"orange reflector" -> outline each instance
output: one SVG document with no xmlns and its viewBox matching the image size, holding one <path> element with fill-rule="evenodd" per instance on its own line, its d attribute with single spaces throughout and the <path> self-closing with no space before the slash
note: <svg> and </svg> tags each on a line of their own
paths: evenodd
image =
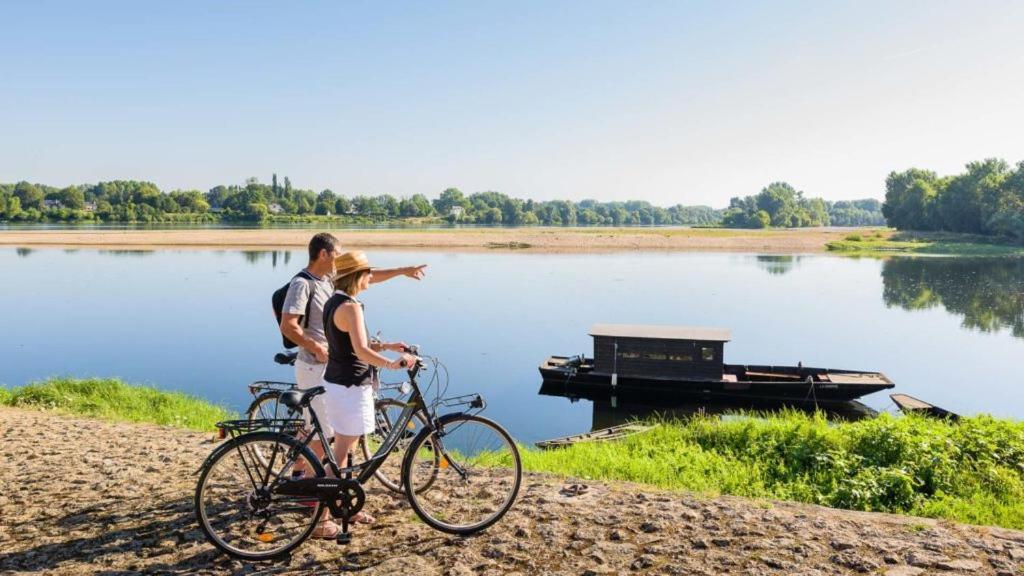
<svg viewBox="0 0 1024 576">
<path fill-rule="evenodd" d="M 410 430 L 414 430 L 415 428 L 415 424 L 411 421 L 407 423 L 407 429 Z"/>
<path fill-rule="evenodd" d="M 442 470 L 443 469 L 447 468 L 449 465 L 447 458 L 443 458 L 440 462 L 439 466 Z"/>
<path fill-rule="evenodd" d="M 226 437 L 226 432 L 224 428 L 220 428 L 219 427 L 217 437 L 218 435 L 218 439 L 225 439 Z"/>
<path fill-rule="evenodd" d="M 258 534 L 257 538 L 262 542 L 267 543 L 272 542 L 274 538 L 272 534 L 270 533 L 260 533 L 262 534 Z"/>
</svg>

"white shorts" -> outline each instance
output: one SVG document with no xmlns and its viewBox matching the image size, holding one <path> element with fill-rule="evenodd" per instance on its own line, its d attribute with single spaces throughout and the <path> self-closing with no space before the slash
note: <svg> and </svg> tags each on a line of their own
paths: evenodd
<svg viewBox="0 0 1024 576">
<path fill-rule="evenodd" d="M 298 389 L 305 390 L 324 385 L 323 377 L 327 364 L 312 364 L 296 359 L 295 366 L 296 384 Z M 326 416 L 328 412 L 327 407 L 324 401 L 325 394 L 321 394 L 311 400 L 311 408 L 315 410 L 324 432 L 328 438 L 334 435 L 334 431 L 329 424 Z M 311 425 L 311 420 L 307 410 L 303 415 L 307 425 Z"/>
<path fill-rule="evenodd" d="M 317 414 L 326 430 L 328 426 L 333 429 L 334 433 L 346 436 L 359 436 L 373 432 L 375 428 L 373 385 L 352 386 L 348 387 L 328 382 L 321 381 L 327 392 L 319 396 L 315 400 L 323 400 L 325 407 L 324 413 L 318 410 Z"/>
</svg>

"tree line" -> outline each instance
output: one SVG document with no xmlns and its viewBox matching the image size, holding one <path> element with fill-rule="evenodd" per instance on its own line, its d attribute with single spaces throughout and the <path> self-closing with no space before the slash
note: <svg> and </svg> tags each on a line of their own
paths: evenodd
<svg viewBox="0 0 1024 576">
<path fill-rule="evenodd" d="M 946 231 L 1007 237 L 1024 243 L 1024 160 L 1012 169 L 1006 161 L 992 158 L 967 164 L 964 173 L 940 177 L 932 171 L 915 168 L 889 174 L 886 180 L 886 196 L 882 210 L 889 225 L 898 229 L 926 231 Z"/>
<path fill-rule="evenodd" d="M 778 227 L 791 228 L 832 225 L 837 226 L 875 226 L 885 224 L 881 211 L 881 202 L 875 199 L 829 202 L 819 198 L 809 198 L 786 182 L 774 182 L 765 187 L 757 195 L 731 198 L 729 207 L 723 211 L 722 226 L 734 228 L 759 228 Z"/>
<path fill-rule="evenodd" d="M 25 182 L 0 185 L 0 220 L 20 222 L 57 221 L 147 222 L 298 221 L 326 218 L 351 222 L 376 222 L 409 219 L 430 219 L 457 224 L 575 226 L 604 225 L 618 226 L 647 225 L 720 226 L 742 227 L 840 225 L 871 225 L 881 223 L 880 204 L 876 199 L 829 203 L 817 198 L 808 200 L 786 183 L 773 183 L 755 197 L 734 198 L 726 210 L 679 204 L 663 208 L 641 200 L 617 202 L 518 199 L 493 190 L 466 194 L 456 188 L 448 188 L 432 201 L 420 193 L 401 198 L 386 194 L 347 197 L 326 189 L 319 192 L 293 187 L 287 176 L 280 183 L 275 173 L 269 185 L 250 177 L 243 185 L 219 185 L 207 191 L 189 190 L 161 191 L 154 183 L 142 181 L 114 181 L 61 188 Z"/>
</svg>

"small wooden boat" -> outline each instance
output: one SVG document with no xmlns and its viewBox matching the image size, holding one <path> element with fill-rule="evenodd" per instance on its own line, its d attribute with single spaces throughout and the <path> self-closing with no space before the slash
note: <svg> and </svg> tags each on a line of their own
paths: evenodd
<svg viewBox="0 0 1024 576">
<path fill-rule="evenodd" d="M 959 415 L 929 403 L 906 394 L 897 393 L 889 395 L 892 400 L 903 413 L 908 414 L 920 414 L 937 418 L 955 420 L 959 420 Z"/>
<path fill-rule="evenodd" d="M 575 444 L 590 442 L 617 440 L 649 430 L 654 426 L 635 423 L 630 423 L 610 427 L 581 434 L 569 436 L 548 440 L 536 442 L 535 446 L 542 449 L 550 449 L 569 446 Z"/>
<path fill-rule="evenodd" d="M 697 399 L 731 401 L 753 401 L 813 406 L 847 402 L 871 393 L 895 387 L 894 383 L 882 373 L 809 367 L 725 364 L 723 360 L 724 345 L 731 337 L 724 329 L 660 326 L 612 325 L 598 324 L 589 332 L 594 339 L 594 358 L 552 356 L 539 366 L 544 385 L 561 387 L 565 394 L 586 397 L 606 396 L 619 399 L 660 398 L 668 401 Z"/>
</svg>

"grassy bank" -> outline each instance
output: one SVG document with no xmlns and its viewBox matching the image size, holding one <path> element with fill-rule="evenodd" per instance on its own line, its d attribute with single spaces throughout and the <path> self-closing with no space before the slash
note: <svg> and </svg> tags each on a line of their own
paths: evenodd
<svg viewBox="0 0 1024 576">
<path fill-rule="evenodd" d="M 1024 422 L 980 416 L 961 419 L 957 424 L 920 417 L 883 415 L 866 421 L 835 423 L 800 412 L 787 412 L 764 417 L 715 418 L 710 416 L 663 422 L 650 431 L 618 442 L 584 444 L 547 452 L 523 448 L 523 463 L 527 470 L 599 480 L 623 480 L 672 489 L 798 501 L 858 510 L 902 513 L 1024 530 Z M 233 416 L 223 408 L 190 396 L 107 380 L 52 379 L 10 390 L 0 388 L 0 404 L 43 408 L 116 420 L 165 424 L 198 430 L 211 430 L 214 423 Z"/>
<path fill-rule="evenodd" d="M 890 230 L 878 229 L 853 232 L 842 239 L 828 242 L 826 246 L 829 251 L 851 254 L 869 254 L 903 253 L 916 254 L 974 256 L 1024 256 L 1024 246 L 1005 243 L 995 238 L 973 235 L 946 233 L 938 233 L 894 232 Z"/>
<path fill-rule="evenodd" d="M 76 379 L 52 378 L 47 380 L 11 389 L 0 388 L 0 405 L 33 407 L 112 420 L 134 422 L 147 422 L 205 431 L 213 429 L 216 422 L 234 417 L 230 411 L 201 399 L 181 393 L 162 391 L 151 387 L 130 385 L 116 379 Z"/>
<path fill-rule="evenodd" d="M 893 512 L 1024 529 L 1024 423 L 983 417 L 966 418 L 955 424 L 918 417 L 883 416 L 865 421 L 837 424 L 800 413 L 786 413 L 769 417 L 722 420 L 711 417 L 664 423 L 650 432 L 616 443 L 580 445 L 553 452 L 527 451 L 524 456 L 527 469 L 598 479 L 628 480 L 661 487 L 798 501 L 857 510 Z"/>
</svg>

